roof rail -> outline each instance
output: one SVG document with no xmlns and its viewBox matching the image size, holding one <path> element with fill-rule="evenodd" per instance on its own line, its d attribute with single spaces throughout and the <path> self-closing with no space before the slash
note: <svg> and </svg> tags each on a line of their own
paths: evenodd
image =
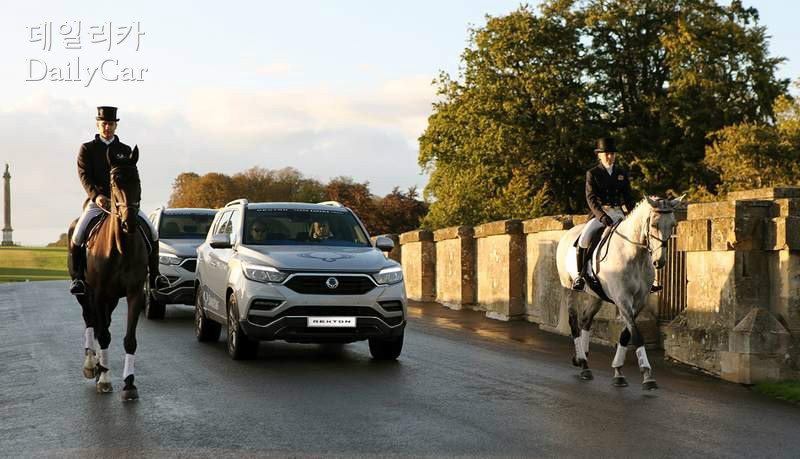
<svg viewBox="0 0 800 459">
<path fill-rule="evenodd" d="M 316 203 L 322 205 L 326 205 L 336 207 L 345 207 L 344 205 L 336 201 L 326 201 L 322 202 Z"/>
<path fill-rule="evenodd" d="M 224 207 L 232 206 L 233 205 L 242 204 L 246 206 L 250 202 L 245 198 L 241 198 L 228 202 Z"/>
</svg>

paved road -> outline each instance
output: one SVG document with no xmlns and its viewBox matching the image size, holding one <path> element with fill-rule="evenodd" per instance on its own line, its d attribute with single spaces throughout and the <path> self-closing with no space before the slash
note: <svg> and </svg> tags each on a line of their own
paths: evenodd
<svg viewBox="0 0 800 459">
<path fill-rule="evenodd" d="M 141 321 L 137 359 L 137 381 L 142 398 L 139 402 L 122 404 L 119 397 L 125 308 L 118 308 L 114 316 L 111 366 L 116 392 L 102 396 L 81 375 L 83 327 L 77 303 L 67 295 L 65 281 L 0 285 L 0 456 L 205 456 L 371 456 L 686 457 L 800 457 L 800 408 L 769 399 L 738 385 L 721 382 L 686 370 L 655 363 L 661 390 L 646 394 L 639 389 L 639 376 L 630 371 L 632 386 L 622 390 L 610 386 L 610 351 L 593 346 L 596 380 L 581 383 L 568 363 L 571 347 L 568 339 L 543 333 L 530 324 L 488 321 L 478 313 L 454 312 L 433 304 L 413 304 L 403 355 L 397 363 L 372 362 L 365 342 L 336 347 L 263 342 L 256 362 L 229 361 L 223 339 L 209 345 L 194 341 L 191 308 L 170 306 L 165 321 Z"/>
</svg>

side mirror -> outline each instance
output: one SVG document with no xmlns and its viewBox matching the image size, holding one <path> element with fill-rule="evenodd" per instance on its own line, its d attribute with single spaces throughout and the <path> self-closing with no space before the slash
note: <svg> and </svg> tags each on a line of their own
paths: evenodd
<svg viewBox="0 0 800 459">
<path fill-rule="evenodd" d="M 377 236 L 375 243 L 375 247 L 384 252 L 390 252 L 395 246 L 393 240 L 387 237 L 383 236 Z"/>
<path fill-rule="evenodd" d="M 232 248 L 231 239 L 229 235 L 225 234 L 216 234 L 211 237 L 210 245 L 212 248 L 219 249 L 228 249 Z"/>
</svg>

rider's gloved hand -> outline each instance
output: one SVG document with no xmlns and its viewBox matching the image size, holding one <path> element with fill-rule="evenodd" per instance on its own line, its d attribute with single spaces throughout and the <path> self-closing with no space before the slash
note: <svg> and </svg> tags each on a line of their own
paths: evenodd
<svg viewBox="0 0 800 459">
<path fill-rule="evenodd" d="M 608 226 L 613 226 L 614 223 L 612 218 L 608 215 L 607 214 L 603 214 L 603 215 L 600 219 L 600 221 L 603 225 Z"/>
</svg>

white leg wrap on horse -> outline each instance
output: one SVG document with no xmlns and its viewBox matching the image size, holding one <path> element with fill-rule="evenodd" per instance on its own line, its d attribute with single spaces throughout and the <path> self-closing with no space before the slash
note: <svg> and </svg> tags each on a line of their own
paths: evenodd
<svg viewBox="0 0 800 459">
<path fill-rule="evenodd" d="M 581 340 L 582 349 L 583 349 L 585 355 L 588 355 L 589 351 L 590 336 L 590 332 L 582 329 L 580 335 L 579 339 Z"/>
<path fill-rule="evenodd" d="M 576 355 L 577 360 L 586 360 L 586 355 L 583 349 L 583 345 L 582 342 L 581 337 L 579 337 L 574 339 Z"/>
<path fill-rule="evenodd" d="M 94 331 L 92 327 L 89 327 L 85 329 L 85 349 L 88 349 L 93 351 L 96 349 L 94 345 Z"/>
<path fill-rule="evenodd" d="M 615 356 L 612 363 L 612 368 L 621 368 L 624 364 L 627 350 L 627 346 L 623 346 L 620 344 L 618 344 Z"/>
<path fill-rule="evenodd" d="M 124 364 L 123 379 L 127 378 L 130 375 L 134 374 L 134 355 L 130 354 L 125 354 Z"/>
<path fill-rule="evenodd" d="M 108 349 L 100 349 L 99 354 L 99 364 L 105 368 L 109 368 L 108 363 Z"/>
<path fill-rule="evenodd" d="M 638 363 L 640 368 L 651 368 L 646 353 L 644 346 L 641 346 L 636 349 L 636 354 L 638 359 Z"/>
</svg>

